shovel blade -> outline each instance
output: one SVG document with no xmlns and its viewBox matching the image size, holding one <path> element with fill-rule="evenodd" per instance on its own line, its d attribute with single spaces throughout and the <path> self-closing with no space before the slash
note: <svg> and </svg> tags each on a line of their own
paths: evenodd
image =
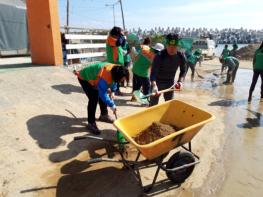
<svg viewBox="0 0 263 197">
<path fill-rule="evenodd" d="M 146 96 L 144 95 L 143 94 L 140 90 L 137 90 L 133 92 L 133 95 L 137 102 L 144 104 L 147 104 L 148 106 L 149 103 L 147 99 L 148 98 L 142 98 Z"/>
</svg>

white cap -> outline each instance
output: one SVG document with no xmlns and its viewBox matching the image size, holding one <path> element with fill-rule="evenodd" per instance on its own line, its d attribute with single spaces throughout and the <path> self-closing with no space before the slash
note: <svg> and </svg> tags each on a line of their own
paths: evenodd
<svg viewBox="0 0 263 197">
<path fill-rule="evenodd" d="M 158 51 L 162 51 L 164 49 L 164 45 L 160 43 L 156 43 L 154 47 L 151 47 L 154 49 Z"/>
</svg>

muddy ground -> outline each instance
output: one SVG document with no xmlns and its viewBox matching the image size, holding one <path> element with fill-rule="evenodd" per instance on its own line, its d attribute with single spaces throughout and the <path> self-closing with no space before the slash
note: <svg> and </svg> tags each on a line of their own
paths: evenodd
<svg viewBox="0 0 263 197">
<path fill-rule="evenodd" d="M 111 156 L 115 158 L 119 157 L 105 143 L 92 140 L 73 141 L 73 137 L 90 134 L 85 127 L 87 114 L 86 110 L 87 100 L 75 76 L 67 69 L 63 67 L 37 66 L 29 63 L 23 64 L 12 63 L 0 66 L 0 150 L 0 196 L 107 196 L 140 196 L 141 190 L 137 181 L 128 170 L 122 169 L 123 165 L 116 163 L 108 163 L 88 164 L 84 161 L 90 158 Z M 237 75 L 237 80 L 233 86 L 226 86 L 222 85 L 224 78 L 213 76 L 213 72 L 219 73 L 220 66 L 218 59 L 203 62 L 202 67 L 197 67 L 199 73 L 204 79 L 197 78 L 193 84 L 188 78 L 184 84 L 184 90 L 176 94 L 175 98 L 204 109 L 215 115 L 216 119 L 204 127 L 193 140 L 193 151 L 200 156 L 201 162 L 196 167 L 189 179 L 179 187 L 163 181 L 147 196 L 210 196 L 221 195 L 218 192 L 227 181 L 228 175 L 224 169 L 224 148 L 229 136 L 229 131 L 246 120 L 236 118 L 234 124 L 229 125 L 229 106 L 240 107 L 244 108 L 247 104 L 247 94 L 251 79 L 252 70 L 240 70 Z M 121 88 L 125 95 L 121 97 L 116 97 L 119 117 L 125 116 L 136 111 L 145 109 L 140 104 L 129 101 L 131 97 L 131 88 Z M 109 138 L 115 138 L 115 128 L 110 124 L 98 122 L 98 127 L 103 130 L 101 136 Z M 144 186 L 151 182 L 155 168 L 143 170 L 142 175 Z M 251 110 L 261 114 L 263 109 L 258 100 L 259 92 L 257 87 L 254 96 L 254 101 L 259 108 Z M 242 61 L 241 67 L 251 68 L 251 62 Z M 130 146 L 129 156 L 134 157 L 137 150 Z M 157 181 L 165 180 L 166 176 L 162 171 Z M 260 120 L 256 128 L 263 129 Z M 239 95 L 237 100 L 231 95 Z M 247 129 L 240 127 L 241 132 Z M 99 108 L 96 115 L 99 116 Z M 179 150 L 173 150 L 171 154 Z"/>
</svg>

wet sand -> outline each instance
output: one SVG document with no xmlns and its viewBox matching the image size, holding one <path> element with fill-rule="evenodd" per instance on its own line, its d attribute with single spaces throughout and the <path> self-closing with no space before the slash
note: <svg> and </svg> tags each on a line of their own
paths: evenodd
<svg viewBox="0 0 263 197">
<path fill-rule="evenodd" d="M 88 134 L 85 127 L 86 121 L 86 106 L 87 100 L 80 87 L 74 75 L 64 68 L 60 67 L 34 67 L 14 68 L 13 64 L 11 68 L 5 67 L 4 72 L 0 72 L 0 86 L 2 93 L 0 97 L 1 116 L 0 125 L 0 165 L 1 173 L 0 196 L 118 196 L 138 196 L 141 192 L 136 180 L 130 173 L 122 169 L 122 165 L 114 163 L 102 163 L 89 165 L 84 161 L 92 157 L 113 156 L 111 150 L 103 143 L 89 140 L 73 141 L 73 137 Z M 251 80 L 252 70 L 239 70 L 235 84 L 231 86 L 221 85 L 224 79 L 210 74 L 214 72 L 219 72 L 220 66 L 217 59 L 204 62 L 201 67 L 197 67 L 199 74 L 205 76 L 204 80 L 196 77 L 195 83 L 189 82 L 189 77 L 184 84 L 184 90 L 176 95 L 176 99 L 182 100 L 213 113 L 217 117 L 214 121 L 206 125 L 196 136 L 193 140 L 193 151 L 200 156 L 201 160 L 188 180 L 178 188 L 168 183 L 160 184 L 151 195 L 164 196 L 232 196 L 251 193 L 257 195 L 262 191 L 256 187 L 262 186 L 261 178 L 262 174 L 260 166 L 262 160 L 259 156 L 262 151 L 262 103 L 259 103 L 259 83 L 254 94 L 254 100 L 251 105 L 246 105 L 247 93 Z M 129 101 L 131 88 L 121 89 L 127 94 L 122 97 L 116 97 L 119 117 L 144 109 L 140 105 Z M 103 130 L 101 135 L 109 138 L 114 138 L 115 128 L 109 124 L 98 122 L 99 127 Z M 149 184 L 152 179 L 154 169 L 147 169 L 142 172 L 144 185 Z M 157 181 L 164 180 L 166 176 L 163 171 Z M 130 156 L 135 156 L 135 150 L 131 148 Z M 244 63 L 245 67 L 249 68 L 249 63 Z M 99 109 L 96 114 L 99 116 Z"/>
<path fill-rule="evenodd" d="M 263 111 L 263 101 L 260 102 L 260 79 L 259 81 L 253 95 L 253 99 L 250 105 L 247 101 L 248 92 L 252 77 L 252 70 L 239 69 L 237 79 L 233 85 L 228 86 L 220 85 L 220 81 L 225 79 L 219 79 L 213 82 L 210 88 L 211 95 L 218 98 L 217 102 L 212 102 L 208 105 L 215 108 L 220 108 L 223 110 L 224 138 L 225 143 L 223 143 L 221 148 L 217 152 L 217 157 L 216 161 L 213 165 L 206 183 L 199 189 L 195 192 L 196 196 L 261 196 L 263 192 L 262 188 L 263 184 L 263 170 L 261 166 L 262 162 L 263 140 L 263 121 L 262 117 Z M 209 84 L 204 83 L 200 86 L 209 89 Z"/>
</svg>

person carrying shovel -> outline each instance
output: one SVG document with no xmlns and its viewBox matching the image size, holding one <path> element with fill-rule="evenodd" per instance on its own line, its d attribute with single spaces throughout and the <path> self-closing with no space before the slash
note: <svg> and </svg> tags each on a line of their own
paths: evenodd
<svg viewBox="0 0 263 197">
<path fill-rule="evenodd" d="M 192 73 L 191 74 L 191 79 L 192 83 L 194 80 L 194 76 L 196 71 L 195 69 L 197 62 L 198 62 L 201 55 L 201 53 L 197 49 L 194 53 L 193 50 L 193 46 L 191 49 L 187 50 L 186 49 L 185 55 L 187 59 L 186 64 L 186 70 L 184 78 L 185 78 L 185 77 L 187 73 L 189 68 L 190 68 Z"/>
<path fill-rule="evenodd" d="M 161 43 L 157 43 L 154 47 L 150 48 L 149 46 L 145 44 L 141 45 L 140 50 L 134 62 L 132 71 L 133 73 L 133 92 L 141 89 L 142 86 L 143 94 L 146 95 L 150 93 L 150 82 L 149 77 L 151 65 L 155 54 L 159 53 L 160 51 L 164 49 L 164 47 Z M 134 97 L 131 99 L 134 100 Z"/>
<path fill-rule="evenodd" d="M 181 89 L 182 85 L 182 81 L 184 77 L 186 69 L 185 65 L 186 61 L 184 55 L 178 50 L 179 48 L 179 38 L 178 34 L 168 34 L 165 39 L 166 39 L 166 48 L 156 55 L 153 61 L 150 77 L 152 89 L 152 92 L 155 92 L 157 96 L 154 96 L 150 97 L 150 106 L 153 106 L 159 103 L 159 97 L 158 92 L 159 90 L 163 90 L 169 88 L 174 84 L 176 89 Z M 164 97 L 165 101 L 167 101 L 173 99 L 174 93 L 175 92 L 166 92 L 165 94 L 164 92 Z M 179 66 L 180 70 L 179 78 L 176 83 L 176 85 L 174 81 L 176 72 Z"/>
<path fill-rule="evenodd" d="M 99 63 L 92 64 L 86 67 L 79 71 L 74 71 L 78 78 L 78 80 L 84 91 L 89 100 L 87 108 L 88 114 L 88 122 L 87 129 L 91 131 L 92 133 L 97 135 L 101 133 L 97 126 L 95 120 L 95 116 L 97 104 L 99 102 L 101 113 L 99 120 L 104 122 L 113 123 L 114 120 L 108 115 L 107 105 L 108 105 L 116 116 L 116 106 L 111 96 L 112 91 L 116 91 L 117 83 L 123 82 L 129 75 L 128 69 L 123 66 L 106 62 L 97 62 Z"/>
</svg>

